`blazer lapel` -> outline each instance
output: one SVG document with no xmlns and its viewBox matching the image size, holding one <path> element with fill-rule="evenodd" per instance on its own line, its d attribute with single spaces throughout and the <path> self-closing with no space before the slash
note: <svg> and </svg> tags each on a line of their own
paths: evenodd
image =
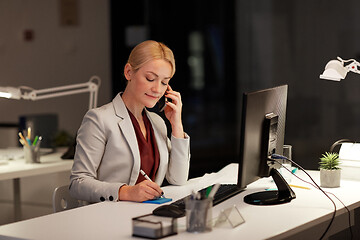
<svg viewBox="0 0 360 240">
<path fill-rule="evenodd" d="M 156 175 L 155 180 L 157 184 L 161 185 L 167 170 L 167 166 L 169 155 L 169 153 L 167 145 L 167 136 L 161 133 L 163 129 L 159 129 L 159 125 L 154 121 L 153 120 L 147 110 L 146 112 L 148 117 L 150 121 L 153 128 L 156 141 L 159 152 L 160 159 L 159 168 Z M 166 139 L 164 141 L 164 135 Z"/>
<path fill-rule="evenodd" d="M 121 119 L 118 123 L 119 128 L 128 144 L 128 145 L 131 150 L 133 157 L 133 165 L 132 172 L 130 178 L 130 185 L 135 185 L 139 175 L 140 163 L 141 165 L 140 155 L 137 141 L 135 132 L 129 115 L 125 105 L 122 99 L 120 94 L 119 93 L 115 99 L 114 97 L 113 104 L 114 104 L 115 114 Z"/>
</svg>

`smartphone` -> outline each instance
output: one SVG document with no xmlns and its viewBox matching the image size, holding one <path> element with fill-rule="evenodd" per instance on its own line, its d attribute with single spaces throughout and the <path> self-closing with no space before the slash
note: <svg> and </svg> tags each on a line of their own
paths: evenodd
<svg viewBox="0 0 360 240">
<path fill-rule="evenodd" d="M 158 109 L 160 112 L 163 111 L 166 105 L 166 103 L 168 100 L 169 99 L 165 97 L 165 95 L 161 97 L 158 102 Z"/>
<path fill-rule="evenodd" d="M 171 103 L 171 99 L 165 97 L 166 93 L 165 91 L 165 94 L 159 99 L 158 104 L 158 108 L 159 112 L 161 112 L 165 109 L 166 105 L 166 103 L 170 101 Z M 170 89 L 168 85 L 167 91 L 168 90 Z"/>
</svg>

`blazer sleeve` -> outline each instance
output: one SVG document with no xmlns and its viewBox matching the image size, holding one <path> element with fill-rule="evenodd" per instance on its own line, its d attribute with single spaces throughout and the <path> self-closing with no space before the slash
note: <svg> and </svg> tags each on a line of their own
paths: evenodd
<svg viewBox="0 0 360 240">
<path fill-rule="evenodd" d="M 178 138 L 171 136 L 170 157 L 167 175 L 166 176 L 167 181 L 171 184 L 178 185 L 182 185 L 186 183 L 188 179 L 189 170 L 190 164 L 190 138 L 186 133 L 184 138 Z"/>
<path fill-rule="evenodd" d="M 83 121 L 78 131 L 77 139 L 77 143 L 73 166 L 70 179 L 70 194 L 77 199 L 92 202 L 96 202 L 108 200 L 111 201 L 117 201 L 119 188 L 126 183 L 114 183 L 97 180 L 97 172 L 100 165 L 105 150 L 106 144 L 105 126 L 101 118 L 101 112 L 97 113 L 98 110 L 94 109 L 88 112 L 84 117 Z"/>
<path fill-rule="evenodd" d="M 170 184 L 177 185 L 182 185 L 186 183 L 188 179 L 189 170 L 190 162 L 190 138 L 185 132 L 185 138 L 177 138 L 172 135 L 170 140 L 167 135 L 167 128 L 164 119 L 156 113 L 152 112 L 148 112 L 151 121 L 156 134 L 160 135 L 158 139 L 158 146 L 160 153 L 160 164 L 157 175 L 157 182 L 160 186 L 165 177 Z"/>
</svg>

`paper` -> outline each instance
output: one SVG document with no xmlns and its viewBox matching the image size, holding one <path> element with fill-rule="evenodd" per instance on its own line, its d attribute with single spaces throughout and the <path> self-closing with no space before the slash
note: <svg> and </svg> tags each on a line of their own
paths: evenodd
<svg viewBox="0 0 360 240">
<path fill-rule="evenodd" d="M 360 144 L 358 143 L 342 143 L 339 153 L 339 156 L 340 160 L 345 160 L 360 161 Z"/>
</svg>

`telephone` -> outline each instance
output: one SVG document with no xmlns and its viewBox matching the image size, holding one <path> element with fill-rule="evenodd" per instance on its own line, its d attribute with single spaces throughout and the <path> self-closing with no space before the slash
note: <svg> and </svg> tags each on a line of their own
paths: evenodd
<svg viewBox="0 0 360 240">
<path fill-rule="evenodd" d="M 159 99 L 158 104 L 158 108 L 159 112 L 161 112 L 165 109 L 166 105 L 167 102 L 171 102 L 171 99 L 170 99 L 166 97 L 165 98 L 166 91 L 165 94 Z M 172 89 L 171 88 L 170 89 L 168 85 L 167 91 L 168 90 Z"/>
<path fill-rule="evenodd" d="M 165 95 L 161 97 L 158 102 L 158 108 L 160 112 L 162 112 L 166 106 L 166 102 L 168 101 L 168 98 L 165 97 Z"/>
</svg>

